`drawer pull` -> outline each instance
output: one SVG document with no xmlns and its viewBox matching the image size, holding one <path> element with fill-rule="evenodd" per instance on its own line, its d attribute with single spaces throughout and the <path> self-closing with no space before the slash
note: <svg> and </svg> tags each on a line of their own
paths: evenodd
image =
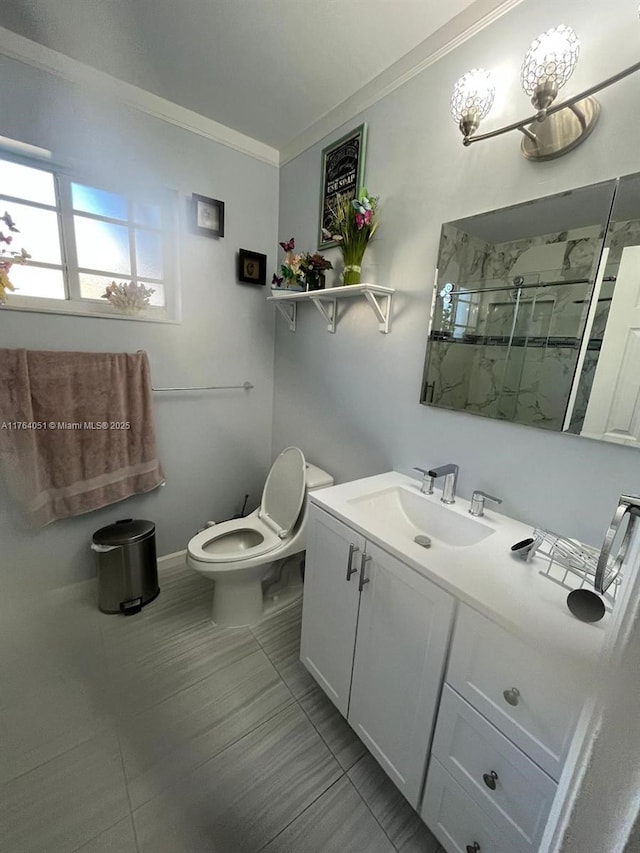
<svg viewBox="0 0 640 853">
<path fill-rule="evenodd" d="M 509 705 L 514 706 L 518 706 L 520 698 L 520 693 L 518 689 L 514 687 L 504 691 L 503 694 L 505 700 Z"/>
<path fill-rule="evenodd" d="M 349 582 L 352 574 L 357 573 L 357 569 L 352 568 L 353 558 L 354 554 L 359 551 L 359 547 L 350 542 L 346 578 L 347 582 Z"/>
<path fill-rule="evenodd" d="M 498 774 L 493 770 L 488 774 L 483 774 L 483 779 L 486 786 L 490 789 L 494 791 L 496 790 L 496 783 L 498 780 Z"/>
<path fill-rule="evenodd" d="M 466 848 L 467 853 L 480 853 L 481 849 L 481 848 L 477 841 L 473 841 L 473 845 L 467 845 Z"/>
</svg>

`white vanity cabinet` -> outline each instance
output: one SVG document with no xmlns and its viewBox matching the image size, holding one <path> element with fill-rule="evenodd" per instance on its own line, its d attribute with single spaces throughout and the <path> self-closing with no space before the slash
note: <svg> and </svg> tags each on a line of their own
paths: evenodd
<svg viewBox="0 0 640 853">
<path fill-rule="evenodd" d="M 591 626 L 574 619 L 566 608 L 566 589 L 542 576 L 538 565 L 514 559 L 510 546 L 530 535 L 530 527 L 491 511 L 481 520 L 470 518 L 470 503 L 459 497 L 453 506 L 443 505 L 438 496 L 422 494 L 418 482 L 398 472 L 389 472 L 312 493 L 308 523 L 301 659 L 404 795 L 417 810 L 448 853 L 539 853 L 575 734 L 582 732 L 581 713 L 595 676 L 607 625 Z M 417 534 L 430 536 L 433 546 L 426 551 L 414 541 Z"/>
<path fill-rule="evenodd" d="M 453 597 L 341 522 L 312 504 L 309 511 L 301 647 L 301 659 L 410 803 L 417 809 L 440 691 L 455 604 Z"/>
<path fill-rule="evenodd" d="M 507 850 L 534 853 L 538 851 L 559 778 L 585 695 L 585 686 L 574 671 L 523 642 L 465 604 L 459 607 L 445 685 L 439 711 L 421 814 L 448 851 Z M 463 800 L 468 820 L 462 828 L 455 815 Z"/>
</svg>

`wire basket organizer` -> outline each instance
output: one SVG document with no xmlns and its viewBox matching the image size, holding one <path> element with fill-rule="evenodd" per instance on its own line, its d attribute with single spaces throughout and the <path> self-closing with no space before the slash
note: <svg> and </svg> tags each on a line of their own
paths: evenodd
<svg viewBox="0 0 640 853">
<path fill-rule="evenodd" d="M 618 505 L 605 535 L 602 547 L 598 549 L 540 528 L 534 528 L 533 536 L 513 545 L 510 550 L 528 563 L 538 554 L 548 562 L 546 568 L 540 570 L 540 574 L 571 591 L 589 587 L 601 597 L 607 610 L 611 610 L 618 594 L 628 559 L 638 560 L 638 546 L 634 545 L 635 555 L 632 559 L 632 542 L 638 538 L 634 533 L 640 513 L 640 496 L 622 494 L 619 499 Z"/>
<path fill-rule="evenodd" d="M 540 528 L 535 528 L 533 532 L 533 541 L 528 547 L 526 559 L 530 561 L 534 555 L 539 555 L 547 560 L 547 567 L 539 569 L 539 573 L 568 590 L 587 588 L 593 589 L 601 553 L 599 550 Z M 617 560 L 609 560 L 605 570 L 602 596 L 606 609 L 611 610 L 616 599 L 622 578 Z"/>
</svg>

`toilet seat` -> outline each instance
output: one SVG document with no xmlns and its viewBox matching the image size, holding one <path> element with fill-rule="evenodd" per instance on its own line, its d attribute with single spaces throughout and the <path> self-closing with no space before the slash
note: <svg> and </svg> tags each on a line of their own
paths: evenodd
<svg viewBox="0 0 640 853">
<path fill-rule="evenodd" d="M 188 553 L 193 559 L 210 563 L 231 563 L 266 554 L 282 545 L 282 541 L 271 528 L 261 520 L 256 512 L 250 516 L 243 518 L 233 519 L 203 530 L 190 540 L 188 547 Z M 237 540 L 232 535 L 242 531 L 253 531 L 262 536 L 262 541 L 252 547 L 241 549 L 237 548 Z M 214 552 L 205 549 L 214 544 L 219 543 L 219 549 Z M 225 538 L 229 538 L 229 548 L 224 547 Z"/>
<path fill-rule="evenodd" d="M 202 531 L 190 540 L 187 553 L 195 560 L 213 564 L 235 563 L 275 551 L 285 545 L 300 515 L 306 492 L 305 458 L 299 448 L 289 447 L 280 454 L 273 464 L 264 486 L 260 508 L 247 517 L 226 521 Z M 255 545 L 251 545 L 252 533 L 260 538 Z M 228 570 L 233 571 L 234 566 L 230 565 Z"/>
</svg>

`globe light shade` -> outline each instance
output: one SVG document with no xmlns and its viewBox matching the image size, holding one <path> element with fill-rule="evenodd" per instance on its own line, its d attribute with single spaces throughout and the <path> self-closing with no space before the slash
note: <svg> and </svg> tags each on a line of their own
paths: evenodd
<svg viewBox="0 0 640 853">
<path fill-rule="evenodd" d="M 521 83 L 524 90 L 531 98 L 532 102 L 536 108 L 544 110 L 552 103 L 561 87 L 568 81 L 576 67 L 579 54 L 580 43 L 573 29 L 565 25 L 559 25 L 538 36 L 532 43 L 524 58 L 521 73 Z"/>
<path fill-rule="evenodd" d="M 494 101 L 495 90 L 490 73 L 483 69 L 473 69 L 461 77 L 455 85 L 450 104 L 451 113 L 454 119 L 459 125 L 462 132 L 466 137 L 475 132 L 480 122 L 488 113 Z"/>
</svg>

